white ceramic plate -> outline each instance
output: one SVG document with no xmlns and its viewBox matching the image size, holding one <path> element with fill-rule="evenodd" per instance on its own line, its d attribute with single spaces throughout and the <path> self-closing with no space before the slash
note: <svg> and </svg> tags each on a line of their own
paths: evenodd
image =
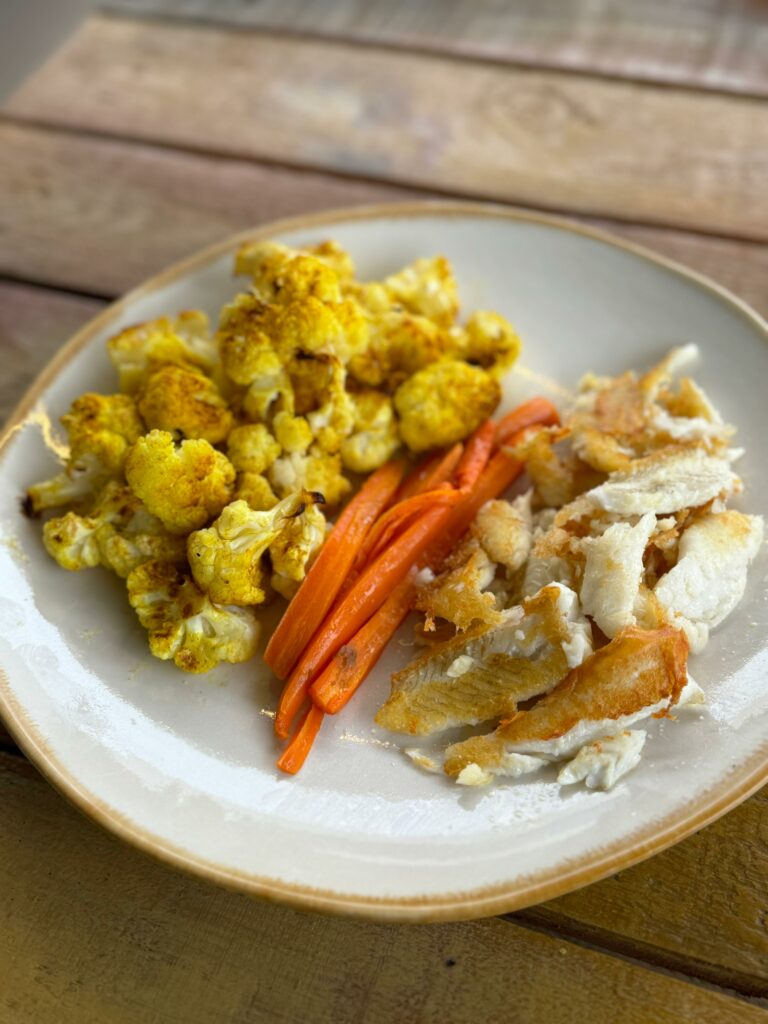
<svg viewBox="0 0 768 1024">
<path fill-rule="evenodd" d="M 768 609 L 764 553 L 754 565 L 745 599 L 691 668 L 708 695 L 709 710 L 654 724 L 641 766 L 607 794 L 556 786 L 554 776 L 470 792 L 416 770 L 371 719 L 388 691 L 389 672 L 413 653 L 397 642 L 341 717 L 327 721 L 305 769 L 295 780 L 278 774 L 269 709 L 275 705 L 276 683 L 258 661 L 192 678 L 152 658 L 118 579 L 100 570 L 65 575 L 43 552 L 39 524 L 21 518 L 17 500 L 27 485 L 50 474 L 57 466 L 43 430 L 82 391 L 116 389 L 103 340 L 126 324 L 193 306 L 214 312 L 235 290 L 230 271 L 234 238 L 154 278 L 100 315 L 65 348 L 23 402 L 6 441 L 0 464 L 0 707 L 9 727 L 31 759 L 63 793 L 110 830 L 163 860 L 239 889 L 307 907 L 388 919 L 433 920 L 493 914 L 551 897 L 629 865 L 682 838 L 745 798 L 765 780 L 768 745 Z M 653 363 L 672 346 L 695 340 L 703 354 L 696 375 L 727 418 L 738 425 L 747 454 L 739 468 L 747 484 L 741 505 L 768 514 L 768 474 L 760 469 L 768 429 L 766 325 L 741 302 L 690 272 L 608 237 L 558 220 L 469 205 L 420 204 L 331 214 L 275 224 L 248 234 L 300 244 L 333 237 L 351 250 L 362 277 L 378 277 L 421 255 L 444 252 L 456 267 L 464 308 L 491 307 L 507 315 L 524 336 L 524 368 L 570 386 L 588 368 L 609 374 Z M 507 382 L 506 405 L 542 388 L 530 374 L 514 373 Z"/>
</svg>

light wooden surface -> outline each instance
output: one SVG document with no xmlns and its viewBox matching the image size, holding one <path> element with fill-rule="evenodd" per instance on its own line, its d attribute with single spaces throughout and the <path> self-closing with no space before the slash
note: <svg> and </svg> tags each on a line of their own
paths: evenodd
<svg viewBox="0 0 768 1024">
<path fill-rule="evenodd" d="M 430 926 L 375 925 L 302 914 L 218 890 L 173 872 L 129 850 L 80 817 L 27 770 L 0 753 L 4 827 L 0 834 L 0 892 L 14 894 L 0 903 L 0 1020 L 21 1024 L 68 1020 L 83 1024 L 138 1020 L 169 1024 L 272 1021 L 365 1024 L 382 1021 L 422 1024 L 483 1021 L 489 1024 L 569 1024 L 578 1020 L 665 1024 L 683 1020 L 706 1024 L 765 1021 L 766 1011 L 746 1001 L 628 959 L 530 927 L 522 918 Z"/>
<path fill-rule="evenodd" d="M 342 44 L 207 27 L 94 17 L 70 44 L 8 102 L 10 114 L 30 121 L 113 135 L 118 132 L 143 141 L 284 163 L 464 195 L 696 229 L 764 241 L 768 238 L 768 206 L 765 202 L 765 154 L 768 149 L 768 105 L 737 96 L 677 90 L 613 80 L 518 69 Z"/>
<path fill-rule="evenodd" d="M 193 249 L 267 219 L 321 208 L 416 196 L 473 196 L 564 212 L 598 224 L 709 274 L 768 313 L 768 206 L 764 200 L 768 135 L 768 11 L 756 0 L 679 1 L 575 0 L 521 4 L 329 0 L 320 19 L 310 0 L 110 0 L 119 17 L 95 16 L 12 100 L 0 121 L 0 413 L 4 416 L 53 351 L 108 300 Z M 0 726 L 0 1024 L 107 1024 L 127 1022 L 439 1022 L 768 1021 L 768 793 L 763 792 L 693 838 L 611 879 L 504 919 L 444 926 L 381 926 L 316 917 L 261 904 L 170 872 L 105 835 L 70 809 L 23 759 Z"/>
</svg>

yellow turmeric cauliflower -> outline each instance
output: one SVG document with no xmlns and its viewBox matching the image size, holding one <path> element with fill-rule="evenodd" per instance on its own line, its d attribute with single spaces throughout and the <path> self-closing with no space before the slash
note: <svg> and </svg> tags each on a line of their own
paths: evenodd
<svg viewBox="0 0 768 1024">
<path fill-rule="evenodd" d="M 236 253 L 235 273 L 250 275 L 255 293 L 265 302 L 282 304 L 311 296 L 324 302 L 338 302 L 341 298 L 338 274 L 328 262 L 306 252 L 295 250 L 277 242 L 260 242 L 244 244 Z"/>
<path fill-rule="evenodd" d="M 459 309 L 458 288 L 450 263 L 444 256 L 418 259 L 395 274 L 388 277 L 381 283 L 394 302 L 403 305 L 408 311 L 427 317 L 438 325 L 448 327 L 454 322 Z"/>
<path fill-rule="evenodd" d="M 186 554 L 185 539 L 168 533 L 158 518 L 150 514 L 128 486 L 111 481 L 103 489 L 87 515 L 80 515 L 72 511 L 49 521 L 43 526 L 43 538 L 46 549 L 62 568 L 73 571 L 101 565 L 125 577 L 140 564 L 151 559 L 161 559 L 173 562 L 184 562 Z"/>
<path fill-rule="evenodd" d="M 187 555 L 195 582 L 204 590 L 213 601 L 237 605 L 253 605 L 262 603 L 266 597 L 263 581 L 262 556 L 288 525 L 291 517 L 302 517 L 308 508 L 322 500 L 321 496 L 300 490 L 280 502 L 272 510 L 258 512 L 251 509 L 245 501 L 239 500 L 228 505 L 210 527 L 192 533 L 187 540 Z"/>
<path fill-rule="evenodd" d="M 346 390 L 346 371 L 338 359 L 330 359 L 330 375 L 324 388 L 320 390 L 318 408 L 308 412 L 306 418 L 317 444 L 323 451 L 334 453 L 338 451 L 343 439 L 353 431 L 355 420 L 355 405 L 350 395 Z"/>
<path fill-rule="evenodd" d="M 280 498 L 284 498 L 299 489 L 304 489 L 321 493 L 328 507 L 334 507 L 347 495 L 351 488 L 351 483 L 342 475 L 341 456 L 337 453 L 332 454 L 324 452 L 316 445 L 312 445 L 307 452 L 293 452 L 284 454 L 276 460 L 267 474 L 269 482 Z"/>
<path fill-rule="evenodd" d="M 273 508 L 279 501 L 266 477 L 260 474 L 246 471 L 238 474 L 235 491 L 233 496 L 235 500 L 245 500 L 254 511 L 263 511 Z"/>
<path fill-rule="evenodd" d="M 223 310 L 218 336 L 224 370 L 231 379 L 237 383 L 251 386 L 277 373 L 277 365 L 284 368 L 296 355 L 332 355 L 345 363 L 366 345 L 368 337 L 366 320 L 358 307 L 353 302 L 325 303 L 310 295 L 281 305 L 264 303 L 257 296 L 243 293 Z"/>
<path fill-rule="evenodd" d="M 400 421 L 401 436 L 410 449 L 417 452 L 431 448 L 448 446 L 466 437 L 491 414 L 498 404 L 501 394 L 498 382 L 485 371 L 458 360 L 445 360 L 430 365 L 414 374 L 396 392 L 394 402 Z"/>
<path fill-rule="evenodd" d="M 426 317 L 395 310 L 388 310 L 369 319 L 369 342 L 366 348 L 354 357 L 349 364 L 349 373 L 359 382 L 374 387 L 383 387 L 393 390 L 415 372 L 439 359 L 449 352 L 450 340 L 446 332 Z"/>
<path fill-rule="evenodd" d="M 119 373 L 121 390 L 130 394 L 138 390 L 155 370 L 164 365 L 174 365 L 200 369 L 207 374 L 212 373 L 218 360 L 216 345 L 211 337 L 208 318 L 204 312 L 195 310 L 182 312 L 177 317 L 162 317 L 126 328 L 109 340 L 107 346 L 110 357 Z"/>
<path fill-rule="evenodd" d="M 295 452 L 305 452 L 314 440 L 312 431 L 307 419 L 301 416 L 294 416 L 284 410 L 276 414 L 273 420 L 272 425 L 278 445 L 282 451 L 290 453 Z M 274 458 L 270 463 L 271 466 L 275 462 Z"/>
<path fill-rule="evenodd" d="M 165 431 L 153 430 L 136 442 L 129 452 L 125 466 L 126 478 L 133 491 L 144 503 L 149 511 L 158 517 L 170 532 L 178 534 L 187 533 L 199 527 L 218 514 L 229 501 L 234 490 L 235 470 L 227 458 L 202 439 L 185 440 L 176 446 L 172 435 Z"/>
<path fill-rule="evenodd" d="M 163 561 L 148 561 L 132 571 L 127 580 L 128 598 L 141 623 L 149 633 L 149 646 L 153 655 L 164 660 L 172 659 L 178 668 L 193 673 L 207 672 L 221 662 L 237 663 L 247 660 L 255 654 L 260 630 L 259 624 L 250 610 L 238 607 L 228 607 L 215 604 L 174 564 Z"/>
<path fill-rule="evenodd" d="M 454 327 L 451 331 L 454 356 L 483 367 L 497 377 L 501 377 L 516 361 L 520 353 L 522 345 L 519 337 L 506 319 L 498 313 L 487 311 L 477 311 L 471 316 L 463 327 Z"/>
<path fill-rule="evenodd" d="M 375 390 L 364 390 L 352 396 L 355 411 L 354 432 L 341 442 L 340 453 L 344 467 L 356 473 L 369 473 L 385 463 L 394 453 L 400 445 L 400 439 L 392 401 L 387 395 Z"/>
<path fill-rule="evenodd" d="M 68 504 L 76 504 L 92 498 L 109 479 L 120 478 L 129 448 L 143 433 L 144 427 L 133 399 L 125 394 L 105 395 L 87 393 L 75 400 L 68 412 L 60 418 L 67 432 L 70 450 L 69 458 L 64 470 L 50 479 L 29 487 L 25 504 L 31 513 Z"/>
<path fill-rule="evenodd" d="M 215 445 L 226 439 L 233 425 L 233 416 L 214 382 L 201 373 L 181 367 L 169 365 L 156 370 L 150 377 L 138 396 L 137 403 L 140 414 L 148 428 L 168 431 L 176 437 L 191 438 L 202 438 Z"/>
<path fill-rule="evenodd" d="M 308 503 L 301 514 L 287 518 L 279 535 L 268 547 L 273 569 L 271 580 L 272 587 L 284 597 L 290 600 L 303 579 L 313 559 L 323 545 L 325 538 L 326 522 L 318 501 Z"/>
<path fill-rule="evenodd" d="M 264 473 L 281 453 L 281 445 L 264 424 L 250 424 L 235 427 L 230 433 L 227 439 L 227 457 L 238 472 Z"/>
</svg>

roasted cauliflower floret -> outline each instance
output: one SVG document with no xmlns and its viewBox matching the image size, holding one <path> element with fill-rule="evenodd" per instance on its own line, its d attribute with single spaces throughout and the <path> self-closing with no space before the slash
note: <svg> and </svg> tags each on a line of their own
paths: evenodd
<svg viewBox="0 0 768 1024">
<path fill-rule="evenodd" d="M 260 474 L 250 472 L 238 473 L 234 496 L 235 500 L 245 500 L 254 511 L 263 511 L 272 509 L 279 501 L 266 477 Z"/>
<path fill-rule="evenodd" d="M 263 423 L 234 427 L 227 438 L 227 457 L 237 471 L 259 474 L 264 473 L 281 453 L 281 445 Z"/>
<path fill-rule="evenodd" d="M 235 273 L 250 275 L 256 294 L 265 302 L 283 304 L 311 296 L 323 302 L 338 302 L 341 298 L 339 279 L 335 270 L 327 261 L 309 253 L 295 250 L 276 242 L 257 242 L 243 245 L 236 255 Z"/>
<path fill-rule="evenodd" d="M 302 512 L 284 520 L 283 528 L 276 540 L 268 547 L 273 569 L 271 581 L 273 588 L 284 597 L 291 599 L 298 583 L 303 580 L 314 557 L 319 551 L 325 540 L 326 521 L 320 507 L 320 502 L 316 500 L 319 496 L 313 495 L 314 501 L 306 503 Z"/>
<path fill-rule="evenodd" d="M 26 503 L 32 513 L 69 504 L 77 504 L 92 498 L 108 480 L 120 477 L 129 448 L 143 433 L 144 427 L 133 399 L 125 394 L 105 395 L 87 393 L 74 400 L 70 410 L 60 418 L 69 438 L 70 455 L 65 468 L 52 478 L 29 487 Z"/>
<path fill-rule="evenodd" d="M 126 478 L 133 491 L 171 533 L 184 534 L 196 529 L 221 512 L 232 496 L 235 480 L 235 470 L 227 458 L 202 439 L 184 440 L 177 446 L 171 434 L 165 431 L 153 430 L 136 442 L 129 452 L 125 466 Z"/>
<path fill-rule="evenodd" d="M 324 451 L 333 453 L 338 451 L 343 440 L 353 431 L 355 422 L 355 405 L 350 395 L 346 390 L 346 371 L 337 359 L 331 360 L 330 374 L 326 386 L 320 393 L 320 403 L 318 408 L 307 413 L 306 418 L 318 445 Z"/>
<path fill-rule="evenodd" d="M 289 412 L 281 411 L 275 415 L 272 426 L 278 443 L 282 451 L 289 453 L 299 452 L 303 453 L 309 448 L 314 439 L 312 430 L 306 418 L 299 416 L 292 416 Z"/>
<path fill-rule="evenodd" d="M 368 343 L 367 324 L 362 312 L 354 302 L 325 303 L 310 295 L 281 305 L 265 303 L 254 295 L 241 294 L 223 310 L 218 336 L 225 372 L 237 383 L 250 385 L 270 370 L 269 353 L 276 357 L 283 368 L 296 354 L 333 356 L 345 363 Z"/>
<path fill-rule="evenodd" d="M 172 562 L 184 562 L 186 554 L 185 539 L 169 533 L 158 519 L 150 513 L 128 487 L 111 480 L 103 489 L 87 515 L 80 515 L 71 511 L 46 523 L 43 528 L 43 538 L 46 549 L 62 568 L 73 571 L 101 565 L 116 572 L 120 577 L 127 577 L 132 570 L 144 562 L 153 559 L 161 559 Z"/>
<path fill-rule="evenodd" d="M 238 605 L 253 605 L 262 603 L 266 596 L 263 581 L 262 556 L 288 526 L 291 517 L 303 515 L 308 507 L 321 501 L 321 497 L 306 491 L 299 491 L 280 502 L 271 510 L 258 512 L 251 509 L 245 501 L 239 500 L 228 505 L 209 528 L 196 531 L 189 536 L 187 543 L 187 553 L 194 580 L 213 601 Z"/>
<path fill-rule="evenodd" d="M 352 396 L 355 415 L 353 433 L 341 442 L 340 452 L 344 467 L 356 473 L 369 473 L 384 464 L 394 453 L 401 444 L 397 424 L 391 399 L 386 395 L 374 390 L 365 390 Z"/>
<path fill-rule="evenodd" d="M 177 565 L 164 561 L 149 561 L 133 570 L 127 580 L 128 598 L 141 623 L 148 630 L 150 650 L 154 656 L 164 660 L 172 659 L 178 668 L 188 672 L 201 673 L 211 669 L 221 662 L 237 663 L 247 660 L 256 652 L 260 627 L 251 611 L 240 607 L 228 607 L 214 604 Z"/>
<path fill-rule="evenodd" d="M 447 354 L 450 347 L 450 340 L 446 332 L 426 317 L 390 309 L 369 319 L 369 344 L 349 362 L 349 372 L 358 382 L 374 387 L 384 386 L 392 390 L 417 371 Z"/>
<path fill-rule="evenodd" d="M 164 365 L 172 365 L 196 368 L 207 374 L 213 372 L 218 360 L 216 345 L 211 337 L 208 317 L 202 311 L 185 311 L 174 317 L 163 317 L 126 328 L 109 340 L 107 344 L 109 355 L 119 373 L 121 390 L 130 394 L 138 390 L 155 370 Z"/>
<path fill-rule="evenodd" d="M 313 444 L 306 453 L 299 452 L 287 453 L 278 458 L 267 473 L 268 480 L 280 498 L 284 498 L 300 489 L 315 491 L 322 494 L 328 507 L 336 506 L 347 494 L 351 488 L 351 484 L 342 474 L 341 457 L 338 453 L 332 454 L 324 452 Z"/>
<path fill-rule="evenodd" d="M 168 431 L 178 438 L 202 438 L 215 445 L 226 439 L 233 425 L 233 416 L 215 383 L 203 374 L 183 367 L 169 365 L 159 369 L 152 374 L 138 396 L 137 403 L 140 414 L 148 428 Z"/>
<path fill-rule="evenodd" d="M 393 300 L 411 312 L 425 316 L 439 325 L 449 327 L 455 319 L 459 309 L 458 288 L 449 260 L 441 256 L 430 258 L 422 258 L 405 267 L 397 273 L 386 278 L 383 283 L 385 289 Z"/>
<path fill-rule="evenodd" d="M 423 451 L 433 447 L 444 447 L 463 439 L 485 420 L 497 406 L 501 394 L 498 382 L 484 370 L 458 360 L 445 360 L 426 367 L 416 373 L 397 390 L 394 399 L 395 408 L 400 418 L 400 432 L 404 441 L 412 451 Z"/>
<path fill-rule="evenodd" d="M 506 319 L 498 313 L 487 311 L 476 311 L 468 320 L 465 326 L 453 328 L 451 332 L 455 355 L 464 360 L 489 370 L 494 376 L 501 377 L 515 362 L 519 356 L 522 346 L 521 340 Z"/>
</svg>

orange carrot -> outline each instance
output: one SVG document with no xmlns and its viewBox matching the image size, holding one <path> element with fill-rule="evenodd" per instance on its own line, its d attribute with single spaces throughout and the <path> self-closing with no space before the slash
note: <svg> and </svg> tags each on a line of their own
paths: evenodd
<svg viewBox="0 0 768 1024">
<path fill-rule="evenodd" d="M 468 493 L 474 485 L 488 461 L 493 445 L 496 433 L 496 424 L 489 419 L 476 429 L 472 435 L 458 464 L 455 473 L 456 484 L 462 492 Z"/>
<path fill-rule="evenodd" d="M 507 414 L 499 421 L 496 431 L 496 445 L 507 444 L 511 436 L 530 426 L 537 425 L 556 425 L 560 423 L 559 413 L 553 403 L 540 395 L 525 402 Z"/>
<path fill-rule="evenodd" d="M 295 596 L 290 603 L 269 642 L 264 655 L 265 660 L 279 678 L 286 677 L 330 608 L 340 589 L 371 526 L 388 504 L 399 486 L 404 470 L 403 463 L 391 460 L 374 473 L 345 507 Z"/>
<path fill-rule="evenodd" d="M 293 670 L 281 696 L 275 720 L 275 732 L 285 737 L 313 682 L 340 650 L 361 630 L 383 605 L 387 598 L 406 578 L 410 567 L 417 563 L 438 567 L 471 524 L 480 508 L 489 500 L 503 493 L 522 472 L 523 463 L 500 451 L 487 460 L 494 440 L 488 422 L 476 431 L 465 450 L 455 474 L 470 491 L 457 507 L 432 506 L 402 532 L 354 581 L 343 598 L 339 599 L 324 623 L 316 632 Z M 372 629 L 370 640 L 371 652 L 378 644 L 385 645 L 393 630 L 389 613 L 378 622 L 379 630 Z M 522 431 L 509 439 L 515 444 L 520 438 Z"/>
<path fill-rule="evenodd" d="M 441 451 L 427 458 L 405 479 L 394 498 L 395 504 L 415 495 L 431 489 L 440 483 L 448 481 L 460 458 L 463 451 L 462 443 L 458 443 L 446 452 Z"/>
<path fill-rule="evenodd" d="M 381 605 L 389 594 L 406 576 L 410 568 L 443 530 L 454 510 L 449 506 L 438 506 L 429 509 L 400 535 L 359 577 L 346 595 L 315 634 L 296 665 L 281 695 L 275 720 L 275 730 L 278 736 L 286 736 L 291 722 L 298 711 L 315 676 Z"/>
<path fill-rule="evenodd" d="M 324 712 L 313 703 L 305 714 L 296 732 L 278 760 L 276 765 L 283 771 L 290 774 L 296 774 L 303 765 L 320 728 L 324 717 Z"/>
<path fill-rule="evenodd" d="M 449 485 L 441 485 L 430 491 L 416 494 L 393 505 L 380 517 L 368 533 L 356 559 L 355 568 L 361 569 L 374 558 L 391 542 L 395 535 L 425 510 L 439 504 L 454 505 L 462 500 L 462 493 Z"/>
<path fill-rule="evenodd" d="M 312 699 L 325 713 L 334 714 L 343 708 L 377 662 L 389 641 L 413 605 L 416 588 L 410 576 L 399 584 L 377 611 L 349 642 L 340 649 L 312 685 L 309 692 Z"/>
</svg>

